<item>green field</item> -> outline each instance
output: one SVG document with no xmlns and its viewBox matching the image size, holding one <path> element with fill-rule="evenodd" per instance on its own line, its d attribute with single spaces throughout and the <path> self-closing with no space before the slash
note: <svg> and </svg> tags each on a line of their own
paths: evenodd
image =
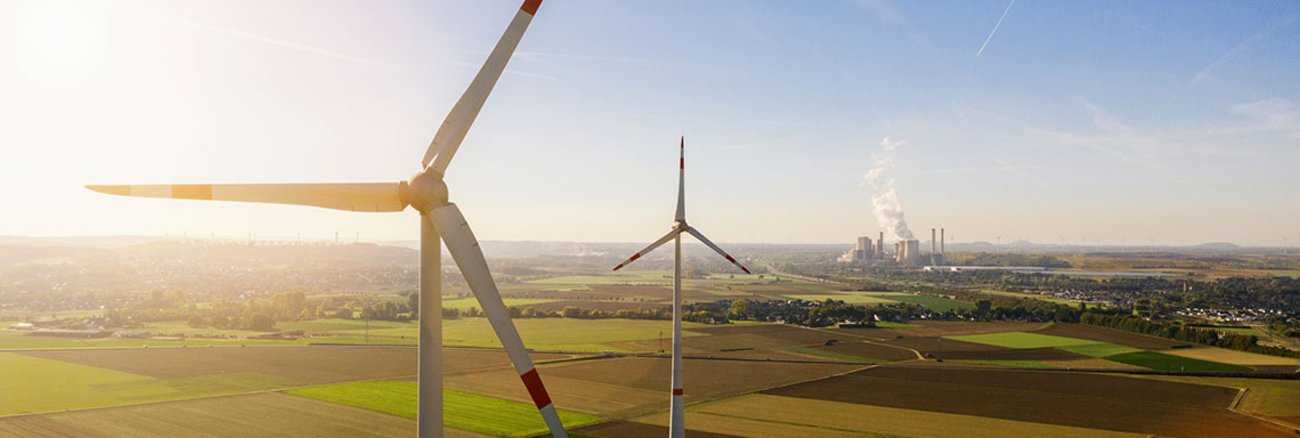
<svg viewBox="0 0 1300 438">
<path fill-rule="evenodd" d="M 949 336 L 945 338 L 961 341 L 977 343 L 1002 347 L 1020 349 L 1077 346 L 1096 344 L 1098 341 L 1071 338 L 1033 333 L 1019 332 L 1001 332 L 984 334 Z"/>
<path fill-rule="evenodd" d="M 465 297 L 461 298 L 442 300 L 442 307 L 446 309 L 457 309 L 463 311 L 472 307 L 481 309 L 482 308 L 476 298 L 470 297 Z M 524 306 L 552 302 L 557 300 L 548 299 L 526 298 L 503 298 L 504 303 L 507 307 L 514 306 Z"/>
<path fill-rule="evenodd" d="M 807 301 L 824 301 L 828 299 L 843 301 L 849 304 L 883 304 L 903 302 L 917 304 L 938 312 L 944 312 L 967 308 L 974 308 L 973 304 L 941 297 L 921 295 L 897 292 L 863 292 L 836 291 L 818 294 L 784 294 L 779 296 L 788 299 L 799 299 Z"/>
<path fill-rule="evenodd" d="M 784 295 L 785 298 L 821 302 L 830 299 L 841 301 L 851 304 L 873 304 L 892 303 L 897 302 L 893 300 L 865 294 L 838 292 L 833 294 L 822 294 L 818 295 L 808 294 L 790 294 Z"/>
<path fill-rule="evenodd" d="M 606 275 L 576 275 L 551 277 L 526 280 L 525 284 L 552 285 L 607 285 L 630 284 L 672 284 L 672 271 L 624 271 Z"/>
<path fill-rule="evenodd" d="M 962 309 L 971 309 L 975 306 L 970 303 L 941 297 L 922 295 L 903 294 L 901 295 L 892 295 L 883 297 L 895 301 L 917 304 L 937 312 L 944 312 Z"/>
<path fill-rule="evenodd" d="M 1191 371 L 1214 372 L 1250 372 L 1254 370 L 1247 367 L 1175 356 L 1148 351 L 1138 351 L 1106 357 L 1110 360 L 1161 371 Z"/>
<path fill-rule="evenodd" d="M 175 400 L 267 389 L 286 385 L 285 381 L 271 376 L 246 372 L 204 376 L 165 378 L 157 378 L 91 366 L 12 353 L 0 353 L 0 415 L 34 412 L 40 412 Z"/>
<path fill-rule="evenodd" d="M 1138 348 L 1103 342 L 1087 344 L 1055 347 L 1059 349 L 1087 356 L 1106 358 L 1116 355 L 1144 351 Z"/>
<path fill-rule="evenodd" d="M 152 347 L 205 347 L 209 345 L 220 346 L 255 345 L 304 345 L 311 341 L 307 339 L 293 341 L 277 340 L 254 340 L 242 339 L 220 340 L 201 339 L 171 340 L 105 338 L 87 339 L 33 336 L 28 332 L 20 331 L 0 330 L 0 350 L 15 349 L 64 348 L 142 347 L 146 345 Z"/>
<path fill-rule="evenodd" d="M 1039 348 L 1055 348 L 1088 356 L 1102 358 L 1121 363 L 1162 371 L 1248 372 L 1254 371 L 1247 367 L 1164 354 L 1105 342 L 1023 332 L 1005 332 L 985 334 L 952 336 L 946 338 L 957 340 L 1016 349 Z"/>
<path fill-rule="evenodd" d="M 876 327 L 881 328 L 916 328 L 921 327 L 919 324 L 903 323 L 888 321 L 879 321 L 875 323 Z"/>
<path fill-rule="evenodd" d="M 1059 304 L 1072 305 L 1077 304 L 1077 302 L 1049 295 L 1031 294 L 990 289 L 986 289 L 981 292 L 984 294 L 1004 296 L 1019 298 L 1024 298 L 1040 300 Z"/>
<path fill-rule="evenodd" d="M 883 362 L 877 359 L 863 357 L 835 352 L 816 349 L 808 347 L 791 347 L 783 350 L 793 353 L 805 355 L 814 356 L 831 360 L 853 362 L 857 363 L 866 362 L 876 363 Z"/>
<path fill-rule="evenodd" d="M 34 336 L 25 331 L 0 330 L 0 349 L 119 347 L 190 347 L 254 345 L 305 345 L 310 343 L 349 344 L 365 344 L 366 322 L 362 320 L 323 319 L 310 321 L 279 323 L 277 330 L 302 330 L 308 333 L 329 333 L 334 335 L 309 337 L 295 340 L 203 339 L 170 340 L 109 338 L 85 339 Z M 625 350 L 605 344 L 658 338 L 661 331 L 671 328 L 669 321 L 614 319 L 591 320 L 560 318 L 518 319 L 514 322 L 526 344 L 530 349 L 593 352 Z M 495 334 L 486 318 L 444 319 L 444 344 L 449 346 L 501 348 Z M 370 321 L 369 344 L 416 345 L 418 338 L 418 322 Z M 179 322 L 153 325 L 171 334 L 188 327 Z M 191 329 L 193 333 L 241 335 L 254 332 Z M 703 336 L 688 329 L 705 325 L 686 322 L 684 337 Z"/>
<path fill-rule="evenodd" d="M 1043 348 L 1055 348 L 1087 356 L 1107 358 L 1114 355 L 1143 351 L 1136 348 L 1105 342 L 1033 333 L 1019 332 L 1003 332 L 984 334 L 948 336 L 947 339 L 1018 349 Z"/>
<path fill-rule="evenodd" d="M 533 404 L 454 390 L 444 390 L 444 419 L 447 427 L 489 434 L 495 436 L 525 436 L 546 432 L 546 426 Z M 417 408 L 417 383 L 409 381 L 366 381 L 288 390 L 292 394 L 377 411 L 414 419 Z M 557 411 L 566 427 L 575 427 L 598 422 L 600 418 L 593 415 L 561 409 Z"/>
</svg>

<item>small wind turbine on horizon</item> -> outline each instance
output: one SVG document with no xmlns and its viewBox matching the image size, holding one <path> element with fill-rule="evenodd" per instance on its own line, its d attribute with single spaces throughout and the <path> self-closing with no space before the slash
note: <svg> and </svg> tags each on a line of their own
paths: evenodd
<svg viewBox="0 0 1300 438">
<path fill-rule="evenodd" d="M 448 190 L 443 175 L 543 0 L 525 0 L 477 75 L 438 129 L 422 160 L 421 170 L 406 182 L 383 183 L 121 185 L 91 185 L 86 188 L 103 193 L 127 196 L 203 200 L 235 201 L 301 205 L 360 212 L 400 212 L 410 206 L 421 213 L 419 305 L 418 437 L 443 436 L 441 281 L 441 242 L 446 241 L 447 248 L 479 303 L 553 436 L 568 437 L 557 413 L 497 289 L 478 243 L 457 206 L 448 201 Z"/>
<path fill-rule="evenodd" d="M 681 285 L 681 234 L 688 233 L 749 275 L 749 270 L 707 238 L 697 229 L 687 224 L 685 213 L 684 188 L 684 137 L 681 138 L 680 149 L 679 191 L 673 226 L 669 233 L 613 268 L 615 272 L 671 240 L 675 240 L 672 327 L 672 361 L 670 438 L 684 438 L 684 410 L 683 399 L 681 313 L 682 300 Z"/>
</svg>

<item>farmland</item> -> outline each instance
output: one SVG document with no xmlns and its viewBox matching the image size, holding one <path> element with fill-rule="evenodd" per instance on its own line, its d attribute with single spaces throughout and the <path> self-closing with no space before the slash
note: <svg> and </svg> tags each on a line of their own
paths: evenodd
<svg viewBox="0 0 1300 438">
<path fill-rule="evenodd" d="M 1241 403 L 1242 410 L 1283 420 L 1300 416 L 1291 406 L 1300 402 L 1295 381 L 1256 381 L 1245 379 L 1139 378 L 1059 372 L 1008 371 L 996 368 L 1169 368 L 1144 353 L 1182 360 L 1159 339 L 1089 327 L 1061 325 L 916 321 L 874 329 L 819 330 L 771 324 L 688 325 L 687 354 L 713 358 L 686 359 L 686 393 L 691 431 L 699 434 L 770 436 L 811 433 L 820 436 L 900 435 L 943 436 L 959 430 L 1003 431 L 1003 436 L 1168 434 L 1181 436 L 1192 430 L 1245 431 L 1267 437 L 1279 430 L 1227 410 L 1239 387 L 1253 385 Z M 288 407 L 283 422 L 307 422 L 315 412 L 362 418 L 376 426 L 357 435 L 405 435 L 412 429 L 414 349 L 387 347 L 249 347 L 47 350 L 0 353 L 0 394 L 43 394 L 19 399 L 0 398 L 5 413 L 48 412 L 71 408 L 83 411 L 0 418 L 0 429 L 74 434 L 119 415 L 145 437 L 179 433 L 208 424 L 201 418 L 191 426 L 182 418 L 200 408 L 217 414 L 245 412 L 246 406 L 274 401 Z M 593 436 L 657 436 L 664 431 L 669 360 L 659 357 L 615 357 L 565 362 L 571 355 L 533 353 L 550 394 L 570 425 L 589 424 L 581 433 Z M 446 353 L 447 423 L 454 430 L 499 435 L 525 435 L 542 430 L 528 396 L 503 354 L 494 349 L 447 349 Z M 519 320 L 520 331 L 534 344 L 591 350 L 655 351 L 664 321 L 548 319 Z M 481 317 L 446 321 L 448 337 L 463 343 L 493 338 Z M 298 329 L 343 334 L 357 331 L 356 321 L 322 320 L 295 324 Z M 358 426 L 347 418 L 327 418 L 301 429 L 339 434 Z M 414 328 L 411 323 L 372 324 L 371 337 L 403 336 Z M 251 414 L 230 429 L 257 435 L 268 418 Z M 869 369 L 845 361 L 910 364 L 906 368 L 886 365 Z M 990 397 L 1016 401 L 994 405 L 967 402 Z M 941 351 L 945 364 L 921 358 Z M 1125 413 L 1134 411 L 1149 413 L 1139 418 Z M 961 363 L 995 368 L 962 368 Z M 825 363 L 781 362 L 785 359 Z"/>
<path fill-rule="evenodd" d="M 1141 437 L 1141 434 L 936 412 L 813 399 L 762 394 L 753 394 L 744 396 L 687 407 L 686 423 L 691 430 L 728 436 L 782 437 L 797 436 L 842 437 L 883 436 L 947 437 L 954 436 L 989 437 L 1094 436 L 1101 437 Z M 584 434 L 606 437 L 622 437 L 661 436 L 656 434 L 628 433 L 637 431 L 640 424 L 667 426 L 667 415 L 657 414 L 633 419 L 630 423 L 616 424 L 583 430 Z"/>
<path fill-rule="evenodd" d="M 995 320 L 967 321 L 941 315 L 893 319 L 882 314 L 875 328 L 811 327 L 766 323 L 752 317 L 726 324 L 685 323 L 685 387 L 688 426 L 691 436 L 1100 436 L 1197 435 L 1284 436 L 1287 431 L 1244 414 L 1291 422 L 1300 420 L 1300 380 L 1177 376 L 1178 371 L 1287 373 L 1295 360 L 1203 346 L 1084 324 Z M 193 436 L 219 429 L 221 435 L 379 436 L 407 436 L 413 433 L 417 325 L 404 313 L 390 321 L 353 319 L 323 317 L 276 321 L 275 330 L 303 331 L 299 339 L 249 339 L 267 333 L 235 327 L 221 329 L 175 320 L 145 323 L 139 330 L 189 339 L 49 338 L 0 329 L 0 435 Z M 518 318 L 515 322 L 565 423 L 584 436 L 662 436 L 667 430 L 670 324 L 667 320 Z M 444 370 L 447 436 L 528 435 L 545 431 L 526 392 L 485 318 L 463 316 L 444 319 Z M 927 309 L 973 319 L 968 295 L 908 292 L 922 283 L 899 282 L 855 292 L 855 284 L 810 281 L 784 275 L 709 274 L 685 279 L 687 302 L 708 303 L 721 299 L 843 301 L 876 309 Z M 558 311 L 568 307 L 605 311 L 664 308 L 670 297 L 671 272 L 655 270 L 600 274 L 609 268 L 599 263 L 599 271 L 526 270 L 502 276 L 507 306 Z M 444 307 L 463 311 L 478 305 L 473 296 L 449 295 Z M 373 300 L 406 300 L 401 288 L 375 294 Z M 363 303 L 363 296 L 340 291 L 336 297 Z M 94 312 L 64 312 L 75 317 L 94 317 Z M 1227 408 L 1242 394 L 1235 411 Z M 463 295 L 463 285 L 448 288 Z"/>
<path fill-rule="evenodd" d="M 416 423 L 404 418 L 285 394 L 265 393 L 84 411 L 32 416 L 0 418 L 0 436 L 52 437 L 69 436 L 105 438 L 118 437 L 236 436 L 240 437 L 297 435 L 306 436 L 390 437 L 414 435 Z M 452 429 L 446 436 L 460 437 L 469 435 Z"/>
<path fill-rule="evenodd" d="M 455 390 L 445 390 L 444 395 L 444 412 L 447 427 L 500 436 L 519 436 L 535 434 L 546 431 L 546 426 L 536 412 L 536 408 L 530 403 L 514 401 Z M 407 418 L 416 418 L 416 383 L 408 381 L 366 381 L 323 386 L 294 389 L 287 393 L 395 415 Z M 580 426 L 598 421 L 596 416 L 560 409 L 559 416 L 566 425 Z"/>
<path fill-rule="evenodd" d="M 1200 371 L 1232 373 L 1237 372 L 1251 372 L 1252 368 L 1241 366 L 1201 360 L 1147 351 L 1138 351 L 1107 356 L 1108 360 L 1120 362 L 1160 371 Z"/>
<path fill-rule="evenodd" d="M 1235 389 L 1193 385 L 1120 377 L 1072 373 L 1068 374 L 1049 372 L 878 367 L 848 375 L 767 391 L 762 394 L 991 418 L 1125 432 L 1176 435 L 1222 435 L 1289 436 L 1285 432 L 1227 410 L 1236 395 Z M 975 401 L 997 399 L 1000 403 L 979 403 Z"/>
</svg>

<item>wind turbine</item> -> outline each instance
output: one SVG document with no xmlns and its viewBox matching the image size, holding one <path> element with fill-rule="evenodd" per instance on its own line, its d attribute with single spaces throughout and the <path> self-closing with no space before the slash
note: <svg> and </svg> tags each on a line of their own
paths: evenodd
<svg viewBox="0 0 1300 438">
<path fill-rule="evenodd" d="M 400 212 L 409 205 L 421 213 L 420 226 L 419 330 L 418 429 L 420 437 L 443 436 L 441 292 L 441 240 L 446 242 L 448 249 L 491 324 L 553 436 L 568 437 L 495 285 L 478 243 L 458 207 L 448 201 L 448 190 L 443 180 L 446 169 L 502 72 L 540 5 L 542 0 L 525 0 L 493 50 L 469 86 L 438 129 L 422 160 L 422 169 L 407 181 L 388 183 L 251 184 L 187 185 L 90 185 L 89 189 L 108 194 L 143 197 L 251 202 L 302 205 L 361 212 Z"/>
<path fill-rule="evenodd" d="M 684 438 L 684 417 L 682 367 L 681 309 L 682 304 L 681 283 L 681 234 L 688 233 L 749 275 L 750 271 L 706 237 L 697 229 L 687 224 L 685 213 L 684 186 L 684 137 L 681 138 L 681 147 L 679 178 L 679 190 L 674 221 L 671 231 L 661 238 L 621 263 L 612 270 L 616 271 L 633 262 L 670 240 L 675 240 L 672 327 L 672 360 L 670 438 Z"/>
</svg>

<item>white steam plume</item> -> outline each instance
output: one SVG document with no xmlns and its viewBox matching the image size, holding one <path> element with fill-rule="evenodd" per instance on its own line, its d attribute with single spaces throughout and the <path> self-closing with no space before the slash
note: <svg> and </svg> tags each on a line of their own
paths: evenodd
<svg viewBox="0 0 1300 438">
<path fill-rule="evenodd" d="M 865 180 L 871 186 L 873 209 L 877 222 L 883 227 L 886 234 L 900 240 L 914 240 L 915 238 L 905 222 L 904 215 L 896 188 L 894 176 L 884 175 L 894 168 L 893 154 L 894 150 L 903 145 L 902 141 L 896 142 L 887 137 L 881 140 L 882 153 L 872 155 L 873 165 L 864 176 Z"/>
</svg>

